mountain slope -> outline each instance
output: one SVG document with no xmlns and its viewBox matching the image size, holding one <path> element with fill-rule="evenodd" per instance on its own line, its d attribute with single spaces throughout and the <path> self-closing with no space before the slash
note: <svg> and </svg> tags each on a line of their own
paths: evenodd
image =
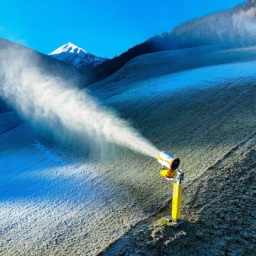
<svg viewBox="0 0 256 256">
<path fill-rule="evenodd" d="M 248 0 L 248 1 L 228 10 L 215 13 L 189 21 L 178 26 L 168 33 L 167 32 L 149 39 L 142 43 L 131 48 L 122 54 L 96 67 L 92 73 L 87 74 L 89 83 L 93 83 L 105 78 L 118 70 L 134 57 L 153 52 L 188 48 L 197 46 L 210 45 L 216 45 L 225 49 L 247 46 L 252 46 L 256 44 L 256 28 L 255 24 L 256 18 L 256 2 L 253 0 Z"/>
<path fill-rule="evenodd" d="M 121 69 L 106 79 L 90 85 L 87 89 L 102 105 L 115 110 L 120 116 L 132 123 L 135 128 L 161 150 L 171 151 L 181 159 L 181 167 L 185 173 L 182 217 L 186 222 L 175 230 L 162 226 L 158 221 L 160 217 L 170 213 L 171 185 L 161 178 L 159 174 L 160 167 L 156 159 L 152 159 L 117 146 L 101 144 L 102 154 L 94 154 L 89 158 L 85 151 L 87 143 L 81 143 L 79 136 L 67 142 L 58 119 L 49 119 L 50 123 L 57 124 L 63 143 L 59 145 L 46 135 L 44 129 L 39 134 L 26 122 L 12 112 L 0 114 L 0 249 L 1 255 L 96 255 L 102 252 L 105 255 L 245 255 L 255 255 L 255 174 L 256 80 L 256 47 L 227 49 L 220 46 L 199 46 L 194 48 L 157 52 L 137 57 L 130 61 Z M 59 72 L 71 82 L 70 66 L 40 55 L 45 76 L 49 80 Z M 58 111 L 74 112 L 74 108 L 68 104 L 69 100 L 68 93 L 65 98 L 68 105 L 63 105 Z M 59 94 L 47 95 L 53 103 L 59 100 Z M 70 131 L 74 121 L 70 117 Z M 98 126 L 98 121 L 90 120 L 94 125 Z M 50 75 L 51 69 L 58 70 Z M 38 56 L 31 52 L 32 58 Z M 39 94 L 38 101 L 43 97 Z M 42 114 L 47 109 L 42 108 Z"/>
<path fill-rule="evenodd" d="M 86 69 L 90 69 L 106 61 L 107 59 L 108 58 L 104 58 L 98 57 L 73 44 L 69 42 L 69 43 L 65 44 L 49 54 L 49 56 L 53 57 L 54 58 L 65 62 L 76 67 L 83 69 L 88 68 Z"/>
<path fill-rule="evenodd" d="M 101 255 L 162 255 L 225 255 L 225 251 L 232 255 L 252 255 L 255 251 L 255 206 L 255 186 L 253 182 L 255 178 L 255 132 L 256 122 L 254 116 L 256 112 L 256 105 L 254 101 L 256 96 L 254 68 L 256 64 L 256 48 L 242 48 L 229 51 L 221 51 L 207 54 L 210 62 L 215 58 L 225 58 L 229 64 L 219 65 L 211 65 L 199 68 L 195 68 L 195 57 L 186 50 L 164 52 L 141 56 L 133 60 L 108 79 L 90 86 L 91 90 L 109 105 L 117 107 L 124 117 L 131 119 L 149 137 L 154 138 L 159 148 L 172 151 L 181 157 L 181 167 L 185 172 L 185 187 L 183 198 L 183 218 L 186 224 L 175 230 L 162 226 L 157 223 L 160 217 L 170 214 L 171 203 L 159 214 L 142 222 L 132 229 L 123 237 Z M 171 69 L 175 70 L 182 63 L 194 68 L 180 72 L 168 74 L 171 63 L 175 63 Z M 233 62 L 248 54 L 254 54 L 254 60 L 247 62 Z M 241 200 L 248 203 L 251 209 L 247 211 L 247 204 L 238 205 Z M 165 193 L 171 192 L 171 188 L 163 181 L 167 189 Z M 136 74 L 131 74 L 130 70 L 136 70 Z M 166 195 L 166 199 L 170 200 L 171 196 Z M 243 216 L 243 220 L 239 221 L 239 216 Z M 156 190 L 162 189 L 156 185 Z M 180 55 L 187 58 L 180 59 Z"/>
<path fill-rule="evenodd" d="M 249 46 L 255 45 L 256 41 L 255 37 L 256 29 L 255 23 L 256 19 L 256 2 L 253 0 L 249 0 L 230 9 L 214 13 L 198 18 L 191 20 L 179 25 L 168 33 L 164 33 L 159 36 L 155 36 L 147 41 L 152 44 L 152 46 L 159 50 L 179 49 L 212 44 L 217 44 L 226 48 Z"/>
<path fill-rule="evenodd" d="M 189 184 L 185 184 L 183 191 L 183 224 L 174 229 L 163 225 L 160 220 L 161 217 L 170 215 L 171 202 L 169 202 L 153 217 L 143 221 L 137 225 L 122 238 L 115 243 L 100 255 L 122 255 L 122 254 L 139 256 L 148 254 L 153 256 L 164 255 L 189 255 L 193 256 L 202 255 L 232 255 L 236 256 L 245 255 L 255 255 L 256 210 L 255 206 L 256 202 L 255 198 L 256 184 L 255 176 L 256 170 L 255 166 L 256 150 L 255 146 L 256 138 L 255 133 L 248 137 L 215 165 L 211 166 L 211 170 L 209 170 L 194 179 Z"/>
<path fill-rule="evenodd" d="M 250 46 L 256 44 L 255 33 L 256 35 L 256 27 L 255 23 L 256 19 L 256 4 L 254 0 L 248 0 L 248 1 L 228 10 L 215 13 L 199 18 L 187 22 L 178 26 L 167 35 L 167 42 L 174 48 L 179 48 L 192 47 L 197 45 L 218 44 L 228 47 Z"/>
<path fill-rule="evenodd" d="M 255 79 L 256 58 L 239 61 L 249 49 L 245 48 L 222 53 L 221 50 L 210 54 L 209 60 L 222 56 L 229 63 L 223 64 L 208 65 L 205 52 L 205 62 L 199 67 L 195 65 L 194 57 L 186 50 L 162 52 L 141 56 L 133 60 L 112 76 L 87 88 L 102 104 L 113 109 L 121 116 L 132 123 L 141 133 L 160 149 L 174 153 L 181 158 L 181 167 L 185 173 L 184 208 L 182 214 L 186 224 L 168 234 L 168 228 L 154 226 L 160 208 L 167 206 L 160 216 L 166 215 L 169 211 L 171 194 L 170 184 L 165 182 L 159 175 L 159 166 L 156 159 L 152 159 L 119 147 L 103 147 L 104 156 L 97 155 L 89 159 L 83 155 L 84 146 L 79 146 L 79 138 L 73 142 L 75 147 L 70 150 L 70 144 L 64 144 L 61 148 L 33 131 L 26 123 L 17 120 L 17 116 L 12 113 L 0 115 L 0 168 L 1 184 L 0 189 L 1 231 L 0 242 L 1 253 L 14 255 L 31 254 L 55 255 L 70 254 L 95 255 L 106 250 L 104 255 L 116 255 L 120 254 L 141 255 L 145 253 L 158 256 L 163 249 L 167 254 L 173 251 L 185 255 L 203 253 L 208 256 L 213 250 L 218 255 L 225 255 L 226 250 L 232 255 L 242 255 L 255 249 L 253 224 L 256 216 L 250 213 L 254 205 L 246 212 L 247 205 L 242 204 L 238 214 L 242 211 L 245 221 L 241 223 L 233 218 L 236 200 L 244 195 L 244 202 L 253 202 L 253 170 L 251 166 L 255 165 L 255 159 L 252 154 L 256 144 L 250 142 L 256 128 Z M 216 198 L 223 193 L 234 201 L 234 205 L 221 208 L 222 198 Z M 138 230 L 136 224 L 144 220 L 148 224 L 140 226 Z M 233 181 L 239 181 L 239 189 L 233 185 Z M 238 230 L 244 237 L 233 236 Z M 177 63 L 177 67 L 170 68 L 170 63 Z M 186 66 L 186 69 L 178 70 L 179 66 Z M 191 245 L 195 242 L 196 233 L 196 249 Z M 214 216 L 220 219 L 214 223 Z M 57 102 L 59 97 L 52 95 Z M 137 234 L 133 241 L 132 234 Z M 256 49 L 250 49 L 251 54 Z M 210 239 L 214 233 L 214 240 Z"/>
</svg>

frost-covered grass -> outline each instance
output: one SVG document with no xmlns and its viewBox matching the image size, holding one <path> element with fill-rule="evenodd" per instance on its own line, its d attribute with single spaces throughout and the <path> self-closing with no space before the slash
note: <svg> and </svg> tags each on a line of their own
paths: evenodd
<svg viewBox="0 0 256 256">
<path fill-rule="evenodd" d="M 171 195 L 170 186 L 161 179 L 158 164 L 155 160 L 112 145 L 106 148 L 104 158 L 77 158 L 66 151 L 46 142 L 33 132 L 26 123 L 19 122 L 13 113 L 0 115 L 0 213 L 0 255 L 95 255 L 124 234 L 132 225 L 156 212 Z M 254 84 L 256 61 L 205 67 L 169 74 L 161 75 L 167 64 L 155 66 L 147 64 L 147 71 L 131 73 L 132 67 L 139 61 L 143 64 L 143 56 L 129 64 L 119 71 L 127 77 L 119 80 L 120 72 L 105 81 L 90 86 L 89 90 L 105 104 L 113 108 L 123 117 L 128 120 L 148 139 L 160 149 L 167 150 L 179 156 L 188 179 L 217 161 L 255 129 L 256 97 L 255 82 Z M 164 53 L 154 54 L 154 60 L 158 61 Z"/>
<path fill-rule="evenodd" d="M 120 159 L 112 155 L 110 160 L 103 162 L 93 159 L 89 163 L 87 159 L 79 160 L 70 157 L 64 150 L 60 156 L 59 151 L 40 141 L 26 124 L 19 124 L 13 129 L 9 130 L 1 135 L 0 174 L 1 178 L 0 195 L 0 209 L 1 213 L 0 222 L 0 236 L 1 254 L 6 255 L 26 255 L 51 254 L 79 253 L 93 255 L 104 248 L 115 239 L 120 236 L 139 220 L 149 214 L 152 207 L 157 208 L 161 203 L 156 194 L 152 192 L 152 203 L 144 206 L 140 203 L 146 200 L 147 194 L 139 195 L 138 190 L 148 190 L 152 189 L 153 183 L 145 189 L 147 181 L 135 177 L 142 158 L 128 152 L 129 158 L 125 157 L 126 151 L 120 149 L 122 153 L 119 153 Z"/>
<path fill-rule="evenodd" d="M 182 167 L 188 172 L 194 173 L 212 164 L 220 158 L 235 145 L 253 131 L 256 123 L 254 117 L 256 112 L 255 95 L 256 61 L 247 61 L 202 67 L 161 76 L 157 75 L 162 73 L 166 66 L 158 66 L 158 70 L 148 69 L 147 73 L 150 78 L 141 80 L 138 78 L 146 73 L 130 73 L 122 80 L 116 82 L 115 78 L 125 73 L 125 68 L 108 79 L 107 83 L 101 82 L 91 86 L 91 90 L 108 104 L 118 109 L 123 116 L 132 120 L 147 138 L 153 142 L 158 148 L 171 151 L 182 158 Z M 165 53 L 160 53 L 151 59 L 153 67 L 161 59 L 166 60 Z M 140 61 L 148 67 L 151 65 L 146 61 L 152 56 L 148 55 Z M 235 58 L 237 52 L 233 50 L 226 62 Z M 248 49 L 238 49 L 239 54 L 244 51 L 246 55 Z M 173 65 L 175 70 L 175 64 L 172 59 L 168 64 Z M 132 64 L 128 64 L 127 70 L 131 70 Z M 131 62 L 138 66 L 136 59 Z M 191 61 L 188 56 L 184 61 Z M 137 76 L 138 81 L 134 81 Z M 154 78 L 151 77 L 153 72 Z"/>
</svg>

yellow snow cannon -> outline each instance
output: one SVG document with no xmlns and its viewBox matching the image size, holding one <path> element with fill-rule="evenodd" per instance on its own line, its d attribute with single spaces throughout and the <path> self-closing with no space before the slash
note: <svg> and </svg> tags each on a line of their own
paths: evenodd
<svg viewBox="0 0 256 256">
<path fill-rule="evenodd" d="M 160 172 L 160 175 L 163 177 L 173 179 L 176 174 L 176 169 L 178 168 L 180 161 L 181 160 L 170 153 L 165 151 L 161 151 L 158 155 L 158 159 L 157 157 L 158 162 L 162 165 L 162 168 Z"/>
</svg>

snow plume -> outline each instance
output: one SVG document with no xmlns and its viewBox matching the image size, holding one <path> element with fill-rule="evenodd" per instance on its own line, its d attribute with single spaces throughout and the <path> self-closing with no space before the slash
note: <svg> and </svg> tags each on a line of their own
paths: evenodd
<svg viewBox="0 0 256 256">
<path fill-rule="evenodd" d="M 65 137 L 69 137 L 69 140 L 75 139 L 95 145 L 101 148 L 100 143 L 109 142 L 123 146 L 135 151 L 151 157 L 156 158 L 158 151 L 154 146 L 145 139 L 125 121 L 121 119 L 113 112 L 103 107 L 85 91 L 81 91 L 64 81 L 46 74 L 38 66 L 34 54 L 27 51 L 23 52 L 12 49 L 1 53 L 0 58 L 0 69 L 2 73 L 0 77 L 0 96 L 9 102 L 18 112 L 24 118 L 31 121 L 42 129 L 51 130 L 57 139 L 65 141 Z"/>
<path fill-rule="evenodd" d="M 254 7 L 253 7 L 249 9 L 244 11 L 245 10 L 242 10 L 238 13 L 234 14 L 232 17 L 233 24 L 235 28 L 239 33 L 241 36 L 245 37 L 249 35 L 255 37 L 256 35 L 256 22 L 255 24 L 256 16 L 256 8 Z"/>
</svg>

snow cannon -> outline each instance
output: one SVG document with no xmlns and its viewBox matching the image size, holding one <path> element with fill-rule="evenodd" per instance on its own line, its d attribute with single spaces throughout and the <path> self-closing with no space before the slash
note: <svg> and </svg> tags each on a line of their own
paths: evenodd
<svg viewBox="0 0 256 256">
<path fill-rule="evenodd" d="M 184 178 L 184 174 L 182 170 L 178 168 L 180 163 L 180 159 L 171 154 L 170 153 L 165 151 L 161 151 L 158 155 L 157 159 L 160 164 L 162 165 L 162 168 L 159 174 L 167 180 L 173 182 L 172 197 L 172 207 L 171 216 L 164 217 L 162 218 L 163 222 L 169 226 L 171 226 L 176 227 L 182 223 L 182 220 L 180 220 L 181 215 L 182 197 L 182 185 Z"/>
<path fill-rule="evenodd" d="M 176 169 L 178 168 L 180 161 L 181 160 L 170 153 L 165 151 L 161 151 L 158 155 L 158 159 L 157 157 L 158 162 L 162 165 L 162 168 L 160 172 L 160 175 L 168 179 L 173 179 L 176 174 Z"/>
</svg>

